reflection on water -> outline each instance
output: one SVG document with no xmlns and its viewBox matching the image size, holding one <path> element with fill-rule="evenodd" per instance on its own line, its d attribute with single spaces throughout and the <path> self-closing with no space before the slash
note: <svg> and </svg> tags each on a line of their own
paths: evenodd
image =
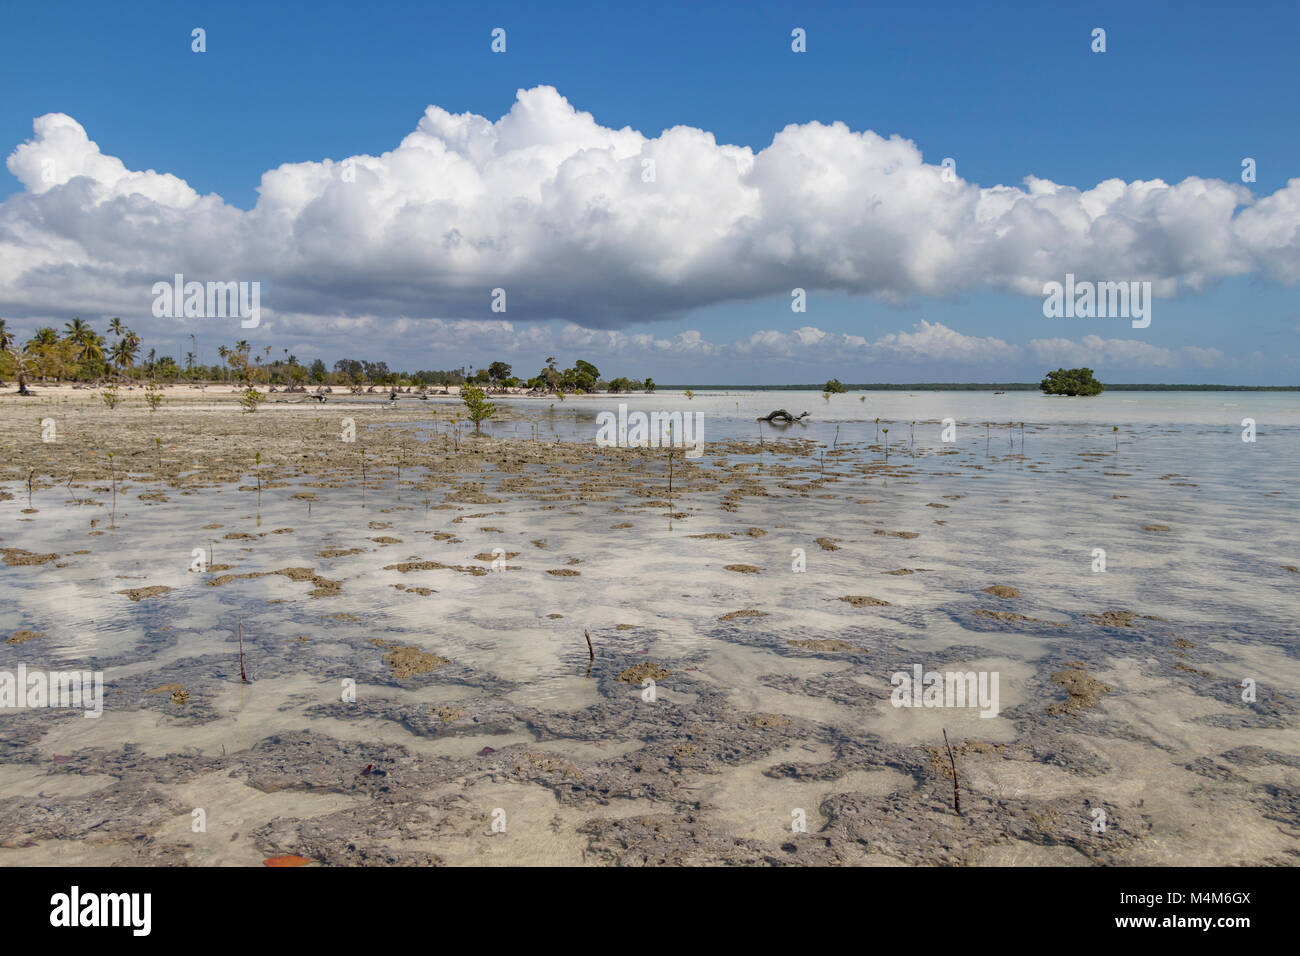
<svg viewBox="0 0 1300 956">
<path fill-rule="evenodd" d="M 890 428 L 891 443 L 911 435 L 922 445 L 940 445 L 941 422 L 949 418 L 966 430 L 1001 432 L 1023 429 L 1030 434 L 1045 427 L 1094 426 L 1097 434 L 1109 437 L 1117 425 L 1122 440 L 1148 426 L 1199 427 L 1209 432 L 1241 435 L 1243 418 L 1252 418 L 1260 435 L 1286 434 L 1278 430 L 1300 426 L 1300 392 L 1162 392 L 1109 390 L 1092 398 L 1050 397 L 1037 392 L 1009 392 L 1003 395 L 977 391 L 921 392 L 882 391 L 838 394 L 825 401 L 819 393 L 807 391 L 698 391 L 688 400 L 681 391 L 660 391 L 653 394 L 570 396 L 561 401 L 554 397 L 492 396 L 490 400 L 511 412 L 511 422 L 489 422 L 485 427 L 492 434 L 508 437 L 595 441 L 597 414 L 627 404 L 629 411 L 694 412 L 704 414 L 706 441 L 791 437 L 806 438 L 829 446 L 836 442 L 878 441 L 876 427 Z M 429 429 L 444 433 L 461 407 L 452 397 L 429 400 Z M 803 422 L 779 427 L 755 420 L 781 407 L 796 416 L 807 410 L 811 416 Z"/>
<path fill-rule="evenodd" d="M 103 721 L 70 721 L 41 746 L 65 751 L 122 740 L 146 742 L 151 751 L 247 745 L 273 732 L 316 725 L 336 737 L 405 743 L 428 755 L 464 757 L 494 738 L 497 749 L 534 737 L 521 722 L 503 724 L 492 738 L 421 741 L 390 721 L 346 722 L 319 709 L 338 700 L 338 674 L 356 673 L 366 695 L 435 706 L 488 698 L 551 713 L 592 707 L 614 661 L 658 661 L 699 676 L 743 710 L 769 710 L 819 721 L 847 740 L 865 731 L 912 744 L 934 734 L 886 709 L 799 688 L 836 677 L 883 687 L 899 653 L 922 655 L 958 645 L 1002 672 L 1006 708 L 1029 701 L 1034 664 L 1066 630 L 975 628 L 971 608 L 989 606 L 989 585 L 1015 586 L 1022 597 L 1004 607 L 1042 621 L 1078 622 L 1086 614 L 1120 607 L 1163 618 L 1196 645 L 1217 642 L 1229 670 L 1296 684 L 1296 660 L 1276 651 L 1300 615 L 1292 567 L 1300 563 L 1293 494 L 1300 421 L 1291 395 L 1177 396 L 1110 392 L 1085 404 L 1024 395 L 874 393 L 867 398 L 790 393 L 636 396 L 633 407 L 704 411 L 708 443 L 758 440 L 756 416 L 777 407 L 814 411 L 815 421 L 782 432 L 811 442 L 802 453 L 720 454 L 716 445 L 686 474 L 671 509 L 630 487 L 664 470 L 665 455 L 625 474 L 628 486 L 594 489 L 575 466 L 541 465 L 474 476 L 495 503 L 446 505 L 420 468 L 374 476 L 367 487 L 312 487 L 318 501 L 294 500 L 295 485 L 256 493 L 225 486 L 147 503 L 138 497 L 159 487 L 130 481 L 119 492 L 115 530 L 108 530 L 104 508 L 77 504 L 61 488 L 42 491 L 27 515 L 25 492 L 1 503 L 5 547 L 58 553 L 57 563 L 0 568 L 0 634 L 34 628 L 43 638 L 3 650 L 11 660 L 103 668 L 109 684 L 155 673 L 184 681 L 186 661 L 223 656 L 222 677 L 196 676 L 195 693 L 238 722 L 238 738 L 107 703 Z M 518 416 L 490 427 L 499 435 L 593 442 L 595 413 L 618 405 L 605 397 L 539 407 L 536 400 L 510 401 Z M 392 687 L 374 640 L 412 645 L 450 661 L 438 681 L 409 688 Z M 878 654 L 863 663 L 777 655 L 792 639 L 842 638 Z M 723 477 L 741 468 L 768 492 L 729 503 Z M 234 630 L 242 619 L 254 704 L 239 693 Z M 744 609 L 761 612 L 746 631 L 719 638 L 719 617 Z M 312 598 L 313 582 L 273 572 L 307 568 L 340 589 Z M 990 740 L 1014 739 L 1016 724 L 1005 718 L 974 729 Z M 635 727 L 603 743 L 619 754 L 639 746 Z M 695 697 L 666 681 L 664 702 L 689 710 Z M 172 592 L 136 602 L 119 592 L 159 584 Z M 1260 425 L 1256 443 L 1241 442 L 1239 422 L 1250 413 Z M 868 594 L 888 604 L 858 609 L 837 598 Z M 756 773 L 752 767 L 714 787 L 729 794 Z M 1161 699 L 1137 703 L 1154 729 Z M 940 419 L 957 420 L 955 441 L 942 442 Z M 310 649 L 299 666 L 287 649 L 305 638 Z M 527 491 L 501 488 L 522 475 L 539 481 Z M 584 629 L 591 632 L 597 660 L 590 679 Z M 446 566 L 405 571 L 393 566 L 422 560 Z M 864 467 L 883 460 L 888 426 L 890 472 Z M 575 739 L 562 746 L 584 754 L 596 744 Z M 218 570 L 191 571 L 196 553 Z M 1098 548 L 1105 552 L 1105 572 L 1094 571 Z M 506 569 L 488 570 L 495 548 Z"/>
<path fill-rule="evenodd" d="M 609 637 L 631 652 L 678 655 L 707 644 L 710 625 L 723 612 L 753 606 L 773 613 L 764 628 L 789 635 L 843 625 L 840 607 L 829 615 L 812 596 L 854 593 L 864 587 L 913 613 L 908 622 L 882 620 L 883 629 L 951 629 L 943 604 L 997 578 L 1032 586 L 1036 604 L 1066 611 L 1130 605 L 1206 622 L 1261 605 L 1299 611 L 1291 586 L 1272 572 L 1297 558 L 1289 482 L 1298 463 L 1295 427 L 1272 428 L 1251 445 L 1219 426 L 1129 425 L 1116 435 L 1103 426 L 959 427 L 956 442 L 943 444 L 937 426 L 890 436 L 892 462 L 908 472 L 891 479 L 854 473 L 858 464 L 883 460 L 881 448 L 845 435 L 829 459 L 732 455 L 727 462 L 800 468 L 785 483 L 833 478 L 811 493 L 774 487 L 774 497 L 746 499 L 737 516 L 717 510 L 723 489 L 686 496 L 687 517 L 672 521 L 659 509 L 614 510 L 642 502 L 636 498 L 550 504 L 486 487 L 504 503 L 427 509 L 409 471 L 401 502 L 391 474 L 362 493 L 355 487 L 316 489 L 319 501 L 291 500 L 294 487 L 257 494 L 225 487 L 149 504 L 136 497 L 152 487 L 136 484 L 119 496 L 116 531 L 89 536 L 89 519 L 105 516 L 52 489 L 38 496 L 36 515 L 19 515 L 22 499 L 0 503 L 8 518 L 5 546 L 57 552 L 67 567 L 0 567 L 0 630 L 37 626 L 49 634 L 38 649 L 72 660 L 120 658 L 166 631 L 170 656 L 202 653 L 242 615 L 250 632 L 267 626 L 329 633 L 322 614 L 359 614 L 369 636 L 410 640 L 526 688 L 534 703 L 580 707 L 583 690 L 570 679 L 587 653 L 581 628 L 625 628 Z M 337 597 L 308 598 L 311 585 L 272 574 L 210 586 L 214 574 L 190 571 L 196 552 L 234 574 L 306 567 L 343 585 Z M 479 576 L 449 570 L 402 572 L 385 567 L 414 559 L 469 567 L 495 547 L 512 554 L 510 569 Z M 117 592 L 156 584 L 176 589 L 165 597 L 134 602 Z M 812 574 L 790 574 L 792 548 L 812 546 Z M 766 536 L 709 540 L 690 535 L 762 526 Z M 878 577 L 896 565 L 933 567 L 933 575 Z M 915 541 L 871 536 L 876 529 L 919 531 Z M 723 570 L 724 564 L 752 564 L 764 573 L 743 577 Z M 1107 552 L 1107 573 L 1091 574 L 1092 550 Z M 834 551 L 821 551 L 812 541 L 827 536 L 843 539 Z M 577 558 L 573 578 L 544 574 Z M 544 477 L 557 466 L 530 466 L 524 474 Z M 415 595 L 394 585 L 433 588 L 433 595 Z M 826 433 L 821 423 L 799 430 L 810 438 Z"/>
</svg>

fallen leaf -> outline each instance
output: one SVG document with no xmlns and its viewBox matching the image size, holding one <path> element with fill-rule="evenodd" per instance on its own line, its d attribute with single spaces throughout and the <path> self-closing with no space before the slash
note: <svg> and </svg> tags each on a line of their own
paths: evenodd
<svg viewBox="0 0 1300 956">
<path fill-rule="evenodd" d="M 312 862 L 310 859 L 294 855 L 284 855 L 264 860 L 264 865 L 270 867 L 291 867 L 304 866 Z"/>
</svg>

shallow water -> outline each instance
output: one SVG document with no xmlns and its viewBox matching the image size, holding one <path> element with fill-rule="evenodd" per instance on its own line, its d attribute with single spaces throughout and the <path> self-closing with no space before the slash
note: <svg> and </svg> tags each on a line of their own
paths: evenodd
<svg viewBox="0 0 1300 956">
<path fill-rule="evenodd" d="M 28 743 L 27 712 L 0 712 L 0 736 L 23 771 L 0 782 L 0 806 L 33 790 L 32 770 L 61 755 L 118 752 L 125 741 L 147 757 L 228 760 L 274 735 L 308 731 L 364 749 L 359 767 L 404 753 L 450 775 L 437 794 L 498 793 L 465 811 L 473 821 L 513 793 L 526 821 L 560 813 L 559 830 L 513 835 L 515 859 L 612 850 L 575 832 L 587 820 L 682 808 L 653 790 L 611 803 L 546 770 L 507 782 L 476 753 L 557 754 L 590 781 L 671 743 L 665 769 L 719 828 L 777 846 L 789 836 L 791 800 L 808 811 L 810 833 L 837 825 L 836 794 L 883 801 L 925 789 L 898 765 L 849 757 L 867 744 L 915 751 L 949 737 L 1029 749 L 1037 758 L 995 761 L 981 750 L 962 755 L 970 798 L 1078 801 L 1084 793 L 1127 822 L 1112 862 L 1209 863 L 1296 851 L 1295 835 L 1273 833 L 1298 793 L 1296 573 L 1300 552 L 1293 495 L 1300 415 L 1289 393 L 1165 394 L 1107 392 L 1100 400 L 1055 400 L 1035 395 L 872 393 L 867 402 L 805 393 L 633 397 L 632 408 L 704 411 L 707 441 L 753 440 L 753 417 L 777 407 L 813 411 L 819 420 L 780 432 L 813 444 L 707 454 L 680 470 L 672 507 L 547 465 L 525 468 L 540 486 L 529 493 L 499 490 L 516 473 L 473 476 L 498 503 L 445 505 L 419 469 L 316 492 L 313 504 L 289 497 L 306 484 L 255 492 L 226 486 L 148 503 L 137 497 L 161 486 L 133 481 L 119 490 L 115 518 L 104 493 L 79 506 L 61 488 L 39 492 L 28 515 L 25 488 L 0 505 L 4 547 L 59 553 L 61 565 L 0 568 L 0 635 L 31 627 L 45 637 L 0 650 L 31 667 L 104 669 L 109 695 L 103 718 L 48 720 Z M 1001 713 L 890 707 L 890 674 L 914 664 L 998 672 Z M 233 855 L 168 822 L 165 840 L 188 862 L 256 862 L 258 851 L 293 850 L 276 828 L 308 811 L 278 798 L 253 768 L 253 791 L 211 800 L 240 802 L 235 816 L 263 827 Z M 768 752 L 689 763 L 720 743 L 690 724 L 729 714 L 776 714 L 797 722 Z M 602 397 L 539 409 L 537 400 L 510 401 L 520 419 L 488 430 L 592 442 L 595 412 L 618 406 Z M 1114 689 L 1085 714 L 1049 720 L 1043 708 L 1063 695 L 1046 677 L 1074 658 Z M 336 596 L 307 597 L 311 584 L 273 575 L 213 585 L 214 573 L 190 571 L 195 548 L 233 573 L 303 567 L 343 586 Z M 1039 842 L 1012 835 L 975 841 L 962 862 L 1062 862 Z M 394 680 L 374 639 L 416 646 L 451 663 L 412 680 Z M 444 861 L 473 862 L 484 854 L 473 822 L 435 842 Z M 613 679 L 624 667 L 648 659 L 671 669 L 648 706 L 638 685 Z M 494 547 L 514 556 L 486 574 L 388 568 L 411 559 L 488 568 Z M 412 713 L 448 704 L 468 712 L 476 726 L 427 727 Z M 709 483 L 743 466 L 768 493 L 724 504 L 734 485 Z M 349 783 L 322 788 L 321 814 L 367 805 Z M 665 456 L 617 472 L 666 493 Z M 1123 608 L 1164 621 L 1102 628 L 1086 616 Z M 158 786 L 187 806 L 208 779 L 197 767 L 191 778 Z M 167 682 L 184 683 L 194 697 L 188 711 L 147 692 Z M 80 762 L 78 773 L 121 779 L 120 759 L 98 756 Z M 790 640 L 843 639 L 859 649 L 848 654 L 793 649 Z M 116 592 L 149 584 L 176 590 L 138 603 Z M 809 778 L 777 770 L 795 760 L 837 768 Z M 1006 625 L 974 614 L 983 607 L 1039 619 Z M 242 622 L 249 685 L 240 685 L 235 623 Z M 884 845 L 859 862 L 918 861 Z M 891 423 L 889 461 L 875 437 L 875 414 Z M 1202 760 L 1236 762 L 1234 777 L 1207 775 Z M 1201 836 L 1230 813 L 1232 840 Z M 957 419 L 956 441 L 943 443 L 936 419 Z M 1054 746 L 1077 754 L 1060 767 L 1041 757 Z M 1241 417 L 1260 423 L 1256 442 L 1241 441 Z M 1260 703 L 1240 701 L 1239 683 L 1256 681 Z M 767 615 L 725 624 L 718 618 L 744 608 Z M 888 605 L 854 608 L 844 595 L 869 595 Z M 356 680 L 357 704 L 340 702 L 342 680 Z M 994 584 L 1018 588 L 1016 600 L 984 594 Z M 1273 755 L 1241 767 L 1241 747 Z M 360 554 L 320 557 L 329 548 L 365 548 Z"/>
</svg>

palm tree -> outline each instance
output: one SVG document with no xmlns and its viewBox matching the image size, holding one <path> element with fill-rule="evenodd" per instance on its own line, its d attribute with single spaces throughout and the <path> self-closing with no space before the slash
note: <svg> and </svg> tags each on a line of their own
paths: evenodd
<svg viewBox="0 0 1300 956">
<path fill-rule="evenodd" d="M 56 330 L 51 327 L 40 327 L 36 332 L 31 340 L 27 344 L 28 347 L 35 346 L 47 346 L 56 344 L 58 340 L 58 336 Z"/>
<path fill-rule="evenodd" d="M 185 358 L 187 371 L 192 373 L 195 362 L 195 354 L 192 352 L 187 352 Z"/>
<path fill-rule="evenodd" d="M 139 346 L 139 341 L 136 335 L 128 330 L 121 339 L 116 342 L 111 351 L 111 359 L 114 365 L 120 370 L 133 367 L 135 359 Z"/>
<path fill-rule="evenodd" d="M 104 353 L 103 349 L 105 344 L 103 337 L 91 331 L 81 344 L 81 362 L 102 362 L 104 358 Z"/>
<path fill-rule="evenodd" d="M 7 329 L 5 320 L 0 317 L 0 354 L 6 353 L 10 351 L 14 341 L 13 334 Z M 0 385 L 3 385 L 3 380 L 0 378 Z"/>
<path fill-rule="evenodd" d="M 222 363 L 222 365 L 228 369 L 228 365 L 226 363 L 227 358 L 230 354 L 230 349 L 224 345 L 218 347 L 218 353 Z M 225 377 L 229 380 L 228 373 Z"/>
<path fill-rule="evenodd" d="M 109 321 L 108 332 L 118 338 L 125 333 L 125 328 L 122 323 L 120 317 L 115 317 Z"/>
<path fill-rule="evenodd" d="M 7 352 L 13 357 L 15 364 L 15 373 L 18 380 L 19 389 L 18 394 L 24 396 L 28 396 L 32 394 L 27 387 L 26 378 L 27 370 L 23 354 L 15 348 L 15 339 L 13 333 L 7 329 L 5 320 L 0 319 L 0 351 Z"/>
<path fill-rule="evenodd" d="M 73 320 L 65 324 L 65 338 L 70 340 L 79 344 L 84 341 L 86 334 L 91 330 L 88 324 L 79 318 L 74 318 Z"/>
<path fill-rule="evenodd" d="M 250 376 L 249 362 L 248 359 L 251 347 L 246 339 L 237 341 L 234 351 L 237 357 L 235 364 L 239 366 L 241 370 L 241 376 L 246 378 Z"/>
<path fill-rule="evenodd" d="M 65 323 L 65 340 L 73 342 L 77 347 L 77 359 L 78 363 L 95 362 L 102 362 L 104 357 L 103 350 L 103 340 L 93 329 L 89 324 L 79 318 L 74 318 L 71 322 Z"/>
</svg>

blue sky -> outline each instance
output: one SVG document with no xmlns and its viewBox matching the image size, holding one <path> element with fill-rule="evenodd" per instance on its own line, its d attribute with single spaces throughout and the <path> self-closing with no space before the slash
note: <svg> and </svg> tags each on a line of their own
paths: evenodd
<svg viewBox="0 0 1300 956">
<path fill-rule="evenodd" d="M 169 174 L 239 210 L 254 210 L 263 173 L 281 166 L 385 154 L 412 132 L 428 105 L 498 121 L 513 108 L 517 90 L 549 87 L 604 129 L 630 127 L 650 139 L 677 125 L 708 131 L 718 142 L 764 150 L 787 124 L 834 123 L 910 140 L 928 165 L 950 156 L 963 183 L 978 187 L 1023 186 L 1027 175 L 1085 191 L 1106 180 L 1220 180 L 1263 200 L 1300 175 L 1300 126 L 1292 119 L 1300 75 L 1296 4 L 1108 3 L 936 3 L 888 8 L 877 4 L 389 4 L 319 3 L 297 11 L 263 4 L 160 3 L 14 5 L 0 40 L 0 139 L 6 155 L 33 136 L 33 119 L 56 112 L 72 117 L 104 154 L 132 169 Z M 967 281 L 897 290 L 811 282 L 807 313 L 792 315 L 788 297 L 760 284 L 676 299 L 671 290 L 652 290 L 678 308 L 645 308 L 608 323 L 629 339 L 648 334 L 659 346 L 585 339 L 565 323 L 593 324 L 590 313 L 548 292 L 542 318 L 479 314 L 431 288 L 427 312 L 410 301 L 360 327 L 359 339 L 300 296 L 289 318 L 250 331 L 306 357 L 377 356 L 396 366 L 444 367 L 489 361 L 506 339 L 474 334 L 464 323 L 510 318 L 516 327 L 547 326 L 555 338 L 516 343 L 506 358 L 529 370 L 552 347 L 567 365 L 588 342 L 603 370 L 673 381 L 769 382 L 816 381 L 833 374 L 847 381 L 1036 379 L 1048 359 L 1082 357 L 1107 381 L 1211 381 L 1279 384 L 1300 381 L 1300 299 L 1292 278 L 1297 239 L 1250 254 L 1268 265 L 1191 279 L 1176 270 L 1154 276 L 1181 280 L 1174 296 L 1157 299 L 1149 329 L 1130 329 L 1128 321 L 1046 319 L 1041 296 Z M 88 300 L 41 302 L 25 281 L 0 279 L 0 309 L 19 328 L 87 309 Z M 248 335 L 213 326 L 152 325 L 143 293 L 138 324 L 167 352 L 194 332 L 210 347 Z M 831 336 L 817 349 L 789 340 L 731 348 L 760 330 L 787 334 L 807 326 Z M 15 175 L 0 174 L 0 209 L 17 218 L 24 186 Z M 661 343 L 696 332 L 717 350 L 667 349 Z M 505 55 L 488 49 L 494 26 L 508 31 Z M 807 53 L 791 53 L 790 30 L 807 30 Z M 1241 183 L 1242 157 L 1257 160 L 1257 182 Z M 193 27 L 207 30 L 207 53 L 189 49 Z M 1089 50 L 1094 27 L 1106 29 L 1106 53 Z M 1177 244 L 1179 227 L 1139 241 Z M 120 267 L 133 275 L 150 272 L 148 257 Z M 263 302 L 274 313 L 276 277 L 270 276 Z M 117 314 L 124 301 L 108 295 L 102 315 Z M 844 349 L 839 335 L 868 340 L 862 349 Z M 936 347 L 935 325 L 959 336 Z M 422 321 L 441 319 L 437 335 L 422 335 Z M 1282 209 L 1270 235 L 1294 223 Z M 160 256 L 153 272 L 169 277 L 173 267 Z M 353 316 L 366 310 L 360 300 L 341 309 Z M 889 336 L 920 336 L 911 346 Z"/>
</svg>

